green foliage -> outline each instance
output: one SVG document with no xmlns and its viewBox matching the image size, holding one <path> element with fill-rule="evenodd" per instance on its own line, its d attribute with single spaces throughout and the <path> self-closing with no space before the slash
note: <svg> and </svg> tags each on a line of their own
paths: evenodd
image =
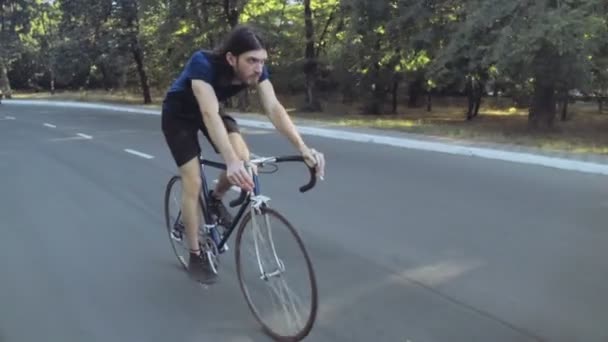
<svg viewBox="0 0 608 342">
<path fill-rule="evenodd" d="M 464 74 L 489 74 L 491 69 L 494 76 L 503 78 L 515 85 L 520 85 L 530 79 L 537 79 L 569 89 L 589 86 L 592 67 L 589 57 L 598 53 L 598 48 L 606 38 L 606 23 L 605 12 L 596 11 L 602 4 L 601 0 L 571 1 L 520 1 L 470 0 L 465 3 L 465 18 L 460 22 L 445 48 L 440 51 L 433 63 L 432 75 L 436 78 L 443 79 L 452 76 L 460 77 Z"/>
<path fill-rule="evenodd" d="M 31 27 L 30 18 L 35 7 L 36 3 L 32 0 L 4 0 L 0 2 L 0 57 L 5 63 L 9 63 L 18 57 L 23 51 L 24 47 L 23 40 L 23 36 L 27 34 Z"/>
<path fill-rule="evenodd" d="M 533 0 L 511 1 L 487 0 L 313 0 L 312 4 L 315 50 L 319 65 L 317 85 L 325 97 L 340 92 L 344 101 L 363 99 L 367 104 L 365 111 L 382 111 L 395 84 L 424 85 L 421 89 L 454 93 L 461 92 L 467 77 L 502 86 L 513 96 L 530 95 L 538 81 L 553 86 L 558 90 L 580 90 L 590 94 L 608 89 L 608 3 L 604 0 Z M 223 0 L 219 1 L 99 0 L 3 0 L 1 4 L 4 27 L 0 26 L 0 57 L 7 61 L 13 83 L 21 87 L 48 87 L 51 74 L 55 76 L 58 87 L 98 87 L 113 88 L 136 87 L 139 82 L 129 46 L 134 33 L 143 49 L 150 84 L 161 92 L 169 85 L 193 51 L 200 48 L 211 48 L 218 44 L 229 26 L 225 5 L 239 13 L 238 21 L 254 25 L 263 31 L 269 46 L 272 77 L 278 92 L 304 92 L 305 43 L 304 7 L 301 0 Z M 126 6 L 137 6 L 137 27 L 127 25 Z M 399 99 L 409 96 L 407 87 L 399 87 Z"/>
</svg>

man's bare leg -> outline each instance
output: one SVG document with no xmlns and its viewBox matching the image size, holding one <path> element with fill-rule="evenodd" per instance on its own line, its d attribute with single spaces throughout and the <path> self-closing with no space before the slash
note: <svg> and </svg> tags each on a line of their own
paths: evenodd
<svg viewBox="0 0 608 342">
<path fill-rule="evenodd" d="M 184 223 L 186 227 L 186 235 L 190 251 L 190 255 L 188 263 L 188 268 L 192 275 L 200 281 L 206 283 L 213 283 L 218 276 L 212 271 L 200 248 L 198 240 L 198 231 L 201 221 L 201 209 L 199 205 L 199 195 L 201 190 L 200 165 L 197 158 L 194 158 L 180 167 L 180 174 L 182 178 L 183 191 L 182 194 L 182 214 Z"/>
<path fill-rule="evenodd" d="M 201 188 L 200 166 L 196 157 L 180 167 L 180 171 L 183 187 L 181 203 L 183 220 L 186 227 L 186 233 L 189 247 L 192 252 L 197 252 L 200 250 L 198 242 L 198 229 L 200 225 L 200 215 L 201 211 L 198 200 Z"/>
</svg>

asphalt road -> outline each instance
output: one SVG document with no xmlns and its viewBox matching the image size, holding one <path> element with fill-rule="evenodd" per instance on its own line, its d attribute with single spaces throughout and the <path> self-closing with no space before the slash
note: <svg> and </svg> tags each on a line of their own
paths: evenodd
<svg viewBox="0 0 608 342">
<path fill-rule="evenodd" d="M 296 189 L 306 181 L 306 171 L 297 165 L 283 166 L 277 174 L 263 176 L 263 191 L 273 199 L 271 203 L 299 228 L 313 259 L 320 289 L 320 314 L 309 341 L 489 342 L 544 341 L 608 341 L 608 261 L 608 194 L 606 177 L 518 164 L 306 136 L 308 143 L 326 153 L 328 163 L 325 181 L 309 193 L 301 194 Z M 249 312 L 237 284 L 233 253 L 225 254 L 220 283 L 206 289 L 189 279 L 179 266 L 165 234 L 162 207 L 164 186 L 175 169 L 163 141 L 158 116 L 65 108 L 28 107 L 2 103 L 0 113 L 0 341 L 268 341 Z M 265 155 L 294 153 L 286 140 L 272 131 L 245 129 L 246 138 L 255 153 Z M 126 152 L 127 148 L 155 157 L 148 159 Z"/>
</svg>

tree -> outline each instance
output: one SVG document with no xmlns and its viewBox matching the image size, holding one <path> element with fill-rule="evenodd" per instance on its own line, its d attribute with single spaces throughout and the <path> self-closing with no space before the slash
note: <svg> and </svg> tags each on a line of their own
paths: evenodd
<svg viewBox="0 0 608 342">
<path fill-rule="evenodd" d="M 518 83 L 529 82 L 532 90 L 529 112 L 529 122 L 531 127 L 551 127 L 555 119 L 557 96 L 557 91 L 583 86 L 590 81 L 591 67 L 588 57 L 594 55 L 606 30 L 605 19 L 601 17 L 603 12 L 597 12 L 606 6 L 601 0 L 541 0 L 510 1 L 488 0 L 468 0 L 465 4 L 466 19 L 461 21 L 446 47 L 434 62 L 435 68 L 448 73 L 452 72 L 451 67 L 458 69 L 465 65 L 469 71 L 481 71 L 495 68 L 504 77 L 513 80 L 519 78 Z"/>
<path fill-rule="evenodd" d="M 120 12 L 124 27 L 124 39 L 126 40 L 136 65 L 140 81 L 140 84 L 145 104 L 148 104 L 152 102 L 147 73 L 146 73 L 143 49 L 140 40 L 139 33 L 140 35 L 139 8 L 138 0 L 123 0 L 119 2 L 121 7 Z"/>
<path fill-rule="evenodd" d="M 12 91 L 8 74 L 8 69 L 11 63 L 19 57 L 22 51 L 23 47 L 21 36 L 29 31 L 30 27 L 30 17 L 34 4 L 34 0 L 0 0 L 0 89 L 4 95 L 9 99 L 12 95 Z"/>
</svg>

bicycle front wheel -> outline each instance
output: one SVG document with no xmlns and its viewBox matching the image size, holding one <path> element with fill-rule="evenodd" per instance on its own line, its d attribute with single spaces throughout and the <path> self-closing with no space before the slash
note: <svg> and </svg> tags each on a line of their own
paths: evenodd
<svg viewBox="0 0 608 342">
<path fill-rule="evenodd" d="M 317 314 L 318 298 L 316 279 L 310 258 L 298 233 L 285 217 L 269 207 L 263 207 L 258 211 L 249 211 L 243 219 L 237 233 L 235 250 L 237 274 L 241 290 L 251 311 L 266 333 L 276 340 L 283 341 L 299 341 L 306 337 L 311 331 Z"/>
</svg>

